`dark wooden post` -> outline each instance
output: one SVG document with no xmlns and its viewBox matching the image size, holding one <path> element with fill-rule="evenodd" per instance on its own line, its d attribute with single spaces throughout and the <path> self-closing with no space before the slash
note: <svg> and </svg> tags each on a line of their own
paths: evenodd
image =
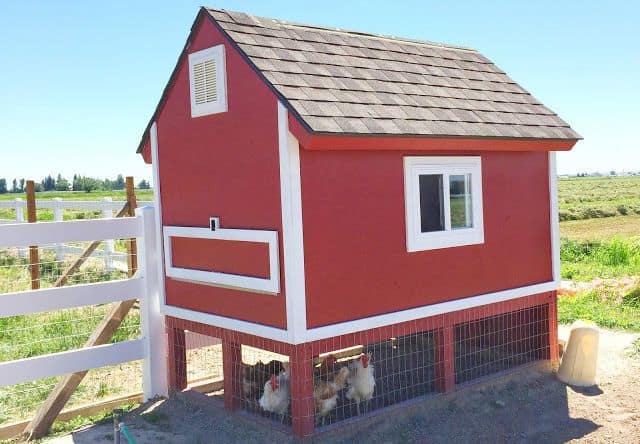
<svg viewBox="0 0 640 444">
<path fill-rule="evenodd" d="M 308 437 L 314 433 L 315 425 L 315 408 L 313 394 L 313 371 L 312 352 L 310 344 L 299 344 L 301 345 L 291 346 L 290 364 L 291 401 L 292 425 L 294 435 L 301 438 Z"/>
<path fill-rule="evenodd" d="M 241 344 L 237 343 L 222 337 L 222 345 L 224 385 L 224 405 L 227 410 L 233 411 L 240 407 L 241 375 L 242 370 L 241 365 Z"/>
<path fill-rule="evenodd" d="M 551 294 L 551 300 L 548 307 L 549 324 L 549 359 L 553 364 L 557 364 L 559 361 L 558 330 L 557 303 L 557 291 L 553 291 Z"/>
<path fill-rule="evenodd" d="M 434 333 L 436 362 L 435 363 L 435 381 L 436 389 L 440 392 L 448 392 L 453 390 L 455 386 L 455 355 L 454 332 L 454 326 L 452 321 L 448 316 L 444 316 L 444 325 Z"/>
<path fill-rule="evenodd" d="M 128 276 L 130 277 L 134 275 L 138 268 L 137 253 L 137 242 L 135 238 L 127 239 L 127 250 Z M 128 209 L 128 216 L 133 217 L 135 216 L 135 211 L 137 207 L 134 184 L 134 180 L 132 176 L 126 176 L 126 194 Z"/>
<path fill-rule="evenodd" d="M 168 383 L 170 392 L 181 391 L 187 387 L 187 368 L 186 351 L 185 330 L 173 327 L 170 323 L 167 323 L 168 355 Z"/>
<path fill-rule="evenodd" d="M 31 280 L 31 288 L 35 290 L 40 288 L 40 278 L 39 255 L 38 246 L 29 246 L 29 256 Z M 35 188 L 34 181 L 28 180 L 26 183 L 26 197 L 27 201 L 28 223 L 37 223 L 36 211 Z"/>
</svg>

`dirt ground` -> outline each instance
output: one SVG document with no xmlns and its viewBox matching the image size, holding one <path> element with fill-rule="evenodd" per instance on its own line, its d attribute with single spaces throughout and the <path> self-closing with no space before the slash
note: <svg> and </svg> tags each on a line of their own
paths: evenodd
<svg viewBox="0 0 640 444">
<path fill-rule="evenodd" d="M 601 330 L 598 366 L 598 386 L 588 389 L 574 389 L 559 382 L 553 374 L 532 368 L 521 369 L 507 376 L 463 387 L 451 394 L 432 397 L 397 408 L 386 409 L 360 421 L 336 427 L 316 437 L 312 442 L 333 443 L 367 442 L 372 443 L 469 443 L 563 443 L 567 442 L 640 444 L 640 357 L 630 357 L 630 346 L 637 334 Z M 201 408 L 179 396 L 167 401 L 161 401 L 141 407 L 127 416 L 124 421 L 140 443 L 281 443 L 294 442 L 290 437 L 274 429 L 262 429 L 257 419 L 247 414 L 230 415 L 217 405 Z M 53 439 L 50 443 L 113 443 L 112 427 L 109 423 L 89 427 L 64 437 Z M 561 326 L 560 337 L 567 339 L 569 328 Z"/>
</svg>

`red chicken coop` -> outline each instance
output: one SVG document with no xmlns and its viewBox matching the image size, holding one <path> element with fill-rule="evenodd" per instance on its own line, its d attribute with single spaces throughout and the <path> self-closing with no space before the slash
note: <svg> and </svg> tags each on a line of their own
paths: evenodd
<svg viewBox="0 0 640 444">
<path fill-rule="evenodd" d="M 485 57 L 473 49 L 293 23 L 202 7 L 138 149 L 153 170 L 164 263 L 164 305 L 169 345 L 170 382 L 175 391 L 186 387 L 185 330 L 222 339 L 225 408 L 246 410 L 289 426 L 297 436 L 309 436 L 316 428 L 451 389 L 460 384 L 531 362 L 557 359 L 556 295 L 559 279 L 559 250 L 554 152 L 570 150 L 581 136 Z"/>
</svg>

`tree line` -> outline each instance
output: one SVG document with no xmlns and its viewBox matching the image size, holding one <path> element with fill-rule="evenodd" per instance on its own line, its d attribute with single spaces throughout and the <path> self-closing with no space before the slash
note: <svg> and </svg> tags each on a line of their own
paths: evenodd
<svg viewBox="0 0 640 444">
<path fill-rule="evenodd" d="M 122 174 L 118 174 L 114 180 L 108 179 L 100 179 L 74 174 L 71 181 L 58 174 L 55 178 L 50 175 L 44 178 L 39 182 L 35 183 L 35 192 L 48 191 L 82 191 L 89 192 L 98 190 L 102 191 L 121 190 L 125 190 L 125 180 Z M 23 178 L 20 179 L 14 178 L 10 185 L 5 178 L 0 178 L 0 194 L 13 193 L 25 193 L 26 180 Z M 150 183 L 143 179 L 136 185 L 140 189 L 150 189 Z"/>
</svg>

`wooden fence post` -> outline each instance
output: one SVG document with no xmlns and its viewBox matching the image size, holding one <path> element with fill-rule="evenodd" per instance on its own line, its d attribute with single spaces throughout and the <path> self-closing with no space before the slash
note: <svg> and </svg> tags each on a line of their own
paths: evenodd
<svg viewBox="0 0 640 444">
<path fill-rule="evenodd" d="M 38 246 L 29 246 L 29 257 L 31 280 L 31 288 L 35 290 L 40 288 L 40 275 Z M 27 201 L 28 223 L 36 223 L 36 211 L 35 188 L 34 181 L 28 180 L 26 183 L 26 195 Z"/>
<path fill-rule="evenodd" d="M 142 335 L 145 341 L 145 358 L 143 362 L 143 389 L 145 401 L 157 395 L 168 396 L 167 349 L 167 340 L 164 317 L 161 313 L 160 287 L 161 283 L 156 261 L 160 260 L 156 242 L 156 227 L 154 209 L 150 206 L 146 206 L 136 209 L 136 215 L 142 225 L 142 235 L 137 244 L 140 248 L 138 252 L 140 271 L 144 280 L 144 294 L 140 299 L 140 314 Z"/>
<path fill-rule="evenodd" d="M 137 270 L 138 266 L 137 253 L 137 246 L 136 239 L 127 239 L 128 267 L 128 273 L 129 277 L 133 276 Z M 134 184 L 134 180 L 132 176 L 126 176 L 126 191 L 129 216 L 135 216 L 135 212 L 137 205 Z"/>
</svg>

